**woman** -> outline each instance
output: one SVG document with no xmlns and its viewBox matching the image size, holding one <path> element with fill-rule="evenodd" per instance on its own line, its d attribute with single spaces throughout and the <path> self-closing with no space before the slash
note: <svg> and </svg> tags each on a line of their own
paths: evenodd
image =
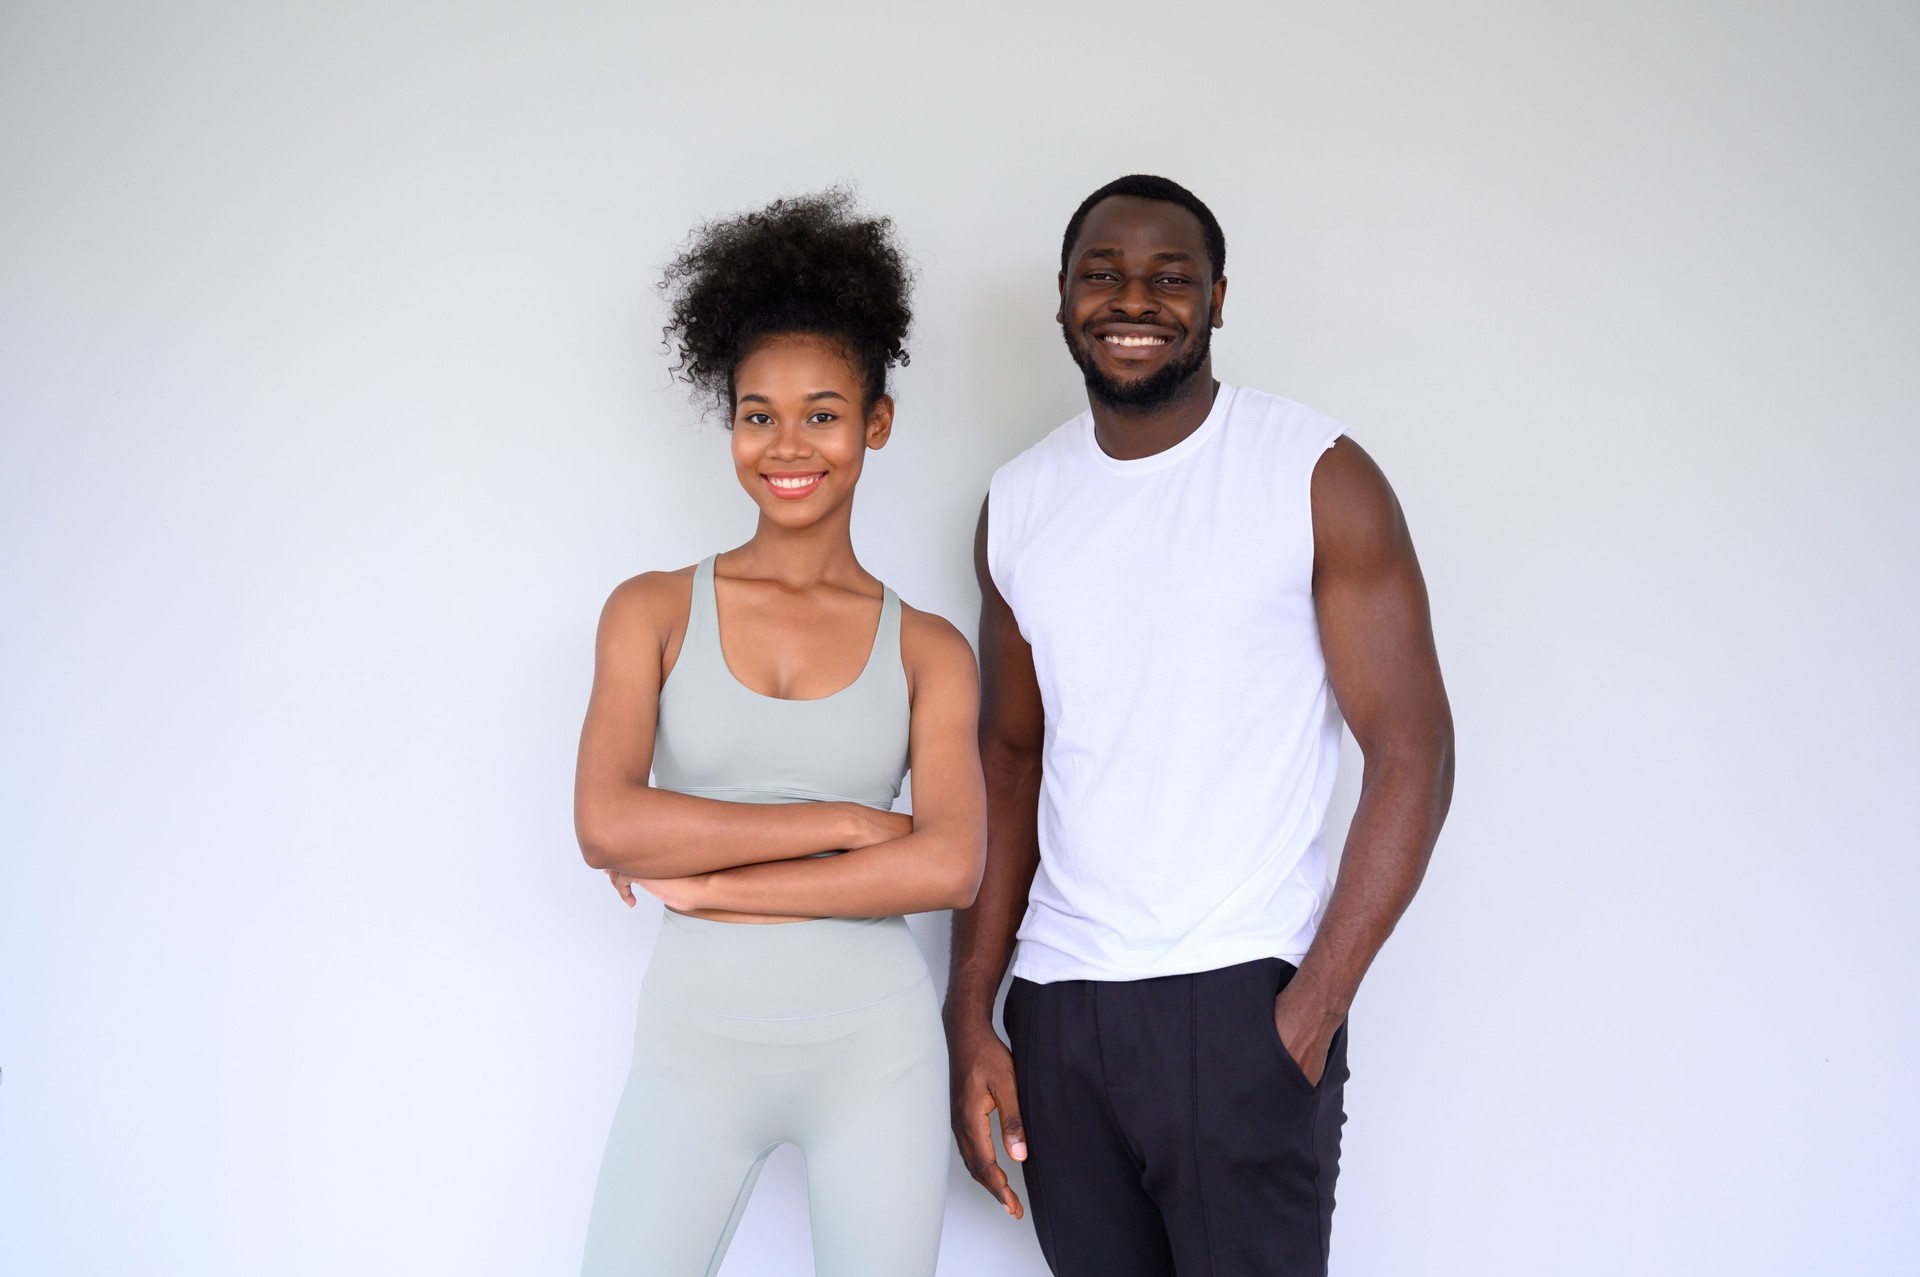
<svg viewBox="0 0 1920 1277">
<path fill-rule="evenodd" d="M 847 193 L 832 190 L 703 227 L 665 275 L 679 374 L 728 410 L 734 472 L 760 512 L 752 538 L 691 568 L 636 576 L 614 590 L 603 615 L 577 773 L 576 824 L 587 863 L 608 873 L 630 906 L 636 885 L 668 906 L 643 986 L 631 1073 L 606 1148 L 589 1227 L 585 1273 L 676 1277 L 716 1272 L 762 1162 L 777 1144 L 796 1142 L 806 1155 L 816 1268 L 823 1277 L 933 1273 L 947 1173 L 946 1054 L 927 969 L 900 914 L 970 905 L 984 861 L 984 793 L 974 741 L 978 681 L 970 647 L 947 621 L 904 605 L 856 561 L 849 534 L 852 499 L 868 452 L 886 444 L 894 418 L 887 369 L 906 360 L 909 275 L 886 220 L 859 217 Z M 915 780 L 911 817 L 890 811 L 909 764 Z"/>
</svg>

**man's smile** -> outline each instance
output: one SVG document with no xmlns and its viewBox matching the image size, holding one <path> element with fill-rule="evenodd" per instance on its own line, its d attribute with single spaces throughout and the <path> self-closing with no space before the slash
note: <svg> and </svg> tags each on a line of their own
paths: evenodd
<svg viewBox="0 0 1920 1277">
<path fill-rule="evenodd" d="M 1180 333 L 1159 326 L 1136 323 L 1116 323 L 1087 329 L 1087 335 L 1092 339 L 1088 345 L 1098 345 L 1114 360 L 1127 364 L 1138 363 L 1170 348 L 1177 343 Z"/>
</svg>

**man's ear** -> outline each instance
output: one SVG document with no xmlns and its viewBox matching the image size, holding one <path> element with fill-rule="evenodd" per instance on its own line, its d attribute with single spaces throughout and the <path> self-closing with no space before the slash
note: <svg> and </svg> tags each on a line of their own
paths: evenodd
<svg viewBox="0 0 1920 1277">
<path fill-rule="evenodd" d="M 1055 323 L 1064 323 L 1064 296 L 1067 283 L 1066 273 L 1063 271 L 1058 274 L 1057 280 L 1060 303 L 1056 310 Z"/>
<path fill-rule="evenodd" d="M 1221 276 L 1214 283 L 1212 289 L 1211 326 L 1215 328 L 1220 328 L 1224 326 L 1224 318 L 1223 311 L 1228 282 L 1226 276 Z"/>
<path fill-rule="evenodd" d="M 894 413 L 894 402 L 890 395 L 883 394 L 877 398 L 868 414 L 865 435 L 866 447 L 877 450 L 884 447 L 890 437 Z"/>
</svg>

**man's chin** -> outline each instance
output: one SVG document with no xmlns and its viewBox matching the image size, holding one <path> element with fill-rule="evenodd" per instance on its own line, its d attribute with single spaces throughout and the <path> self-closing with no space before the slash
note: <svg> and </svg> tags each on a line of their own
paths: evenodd
<svg viewBox="0 0 1920 1277">
<path fill-rule="evenodd" d="M 1148 410 L 1162 406 L 1181 396 L 1204 365 L 1204 361 L 1188 365 L 1168 364 L 1147 374 L 1125 379 L 1111 377 L 1096 366 L 1083 366 L 1084 379 L 1089 395 L 1104 406 L 1112 409 L 1134 411 Z"/>
<path fill-rule="evenodd" d="M 1203 341 L 1199 349 L 1184 356 L 1176 355 L 1151 371 L 1123 378 L 1114 376 L 1104 369 L 1091 349 L 1080 349 L 1069 336 L 1067 343 L 1071 356 L 1082 371 L 1089 397 L 1106 408 L 1132 412 L 1146 411 L 1161 407 L 1179 397 L 1206 364 L 1210 343 Z"/>
</svg>

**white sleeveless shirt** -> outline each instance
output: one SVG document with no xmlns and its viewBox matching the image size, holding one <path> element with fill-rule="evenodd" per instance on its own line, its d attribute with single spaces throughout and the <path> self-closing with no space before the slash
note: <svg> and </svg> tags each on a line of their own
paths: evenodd
<svg viewBox="0 0 1920 1277">
<path fill-rule="evenodd" d="M 1341 720 L 1327 681 L 1311 588 L 1314 552 L 1309 485 L 1316 462 L 1344 431 L 1338 423 L 1295 402 L 1222 383 L 1204 424 L 1173 448 L 1139 460 L 1115 460 L 1099 449 L 1090 412 L 1068 422 L 998 470 L 991 483 L 988 510 L 988 568 L 1031 648 L 1045 712 L 1044 771 L 1039 802 L 1040 858 L 1013 963 L 1013 974 L 1040 983 L 1072 979 L 1126 980 L 1210 970 L 1268 956 L 1298 962 L 1310 943 L 1329 892 L 1321 829 L 1338 765 Z"/>
</svg>

